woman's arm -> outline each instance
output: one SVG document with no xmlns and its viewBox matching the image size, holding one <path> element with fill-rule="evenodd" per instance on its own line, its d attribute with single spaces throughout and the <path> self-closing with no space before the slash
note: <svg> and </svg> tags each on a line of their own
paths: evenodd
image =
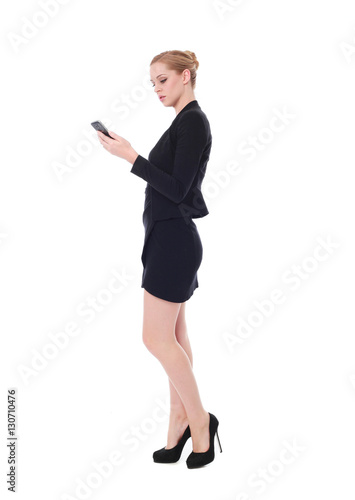
<svg viewBox="0 0 355 500">
<path fill-rule="evenodd" d="M 131 172 L 143 179 L 155 189 L 175 203 L 180 203 L 186 196 L 198 171 L 200 160 L 208 141 L 208 137 L 203 119 L 200 115 L 193 113 L 187 114 L 182 116 L 177 125 L 177 139 L 173 170 L 172 176 L 138 154 L 132 166 Z"/>
</svg>

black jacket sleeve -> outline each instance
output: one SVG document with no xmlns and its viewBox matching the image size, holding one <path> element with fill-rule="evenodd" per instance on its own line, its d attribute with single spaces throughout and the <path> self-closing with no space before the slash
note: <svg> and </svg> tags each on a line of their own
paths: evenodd
<svg viewBox="0 0 355 500">
<path fill-rule="evenodd" d="M 146 159 L 139 155 L 133 164 L 131 172 L 142 178 L 155 189 L 175 203 L 180 203 L 186 196 L 198 171 L 200 160 L 208 141 L 208 136 L 203 118 L 198 113 L 185 113 L 179 120 L 176 131 L 176 148 L 172 175 L 164 171 Z"/>
</svg>

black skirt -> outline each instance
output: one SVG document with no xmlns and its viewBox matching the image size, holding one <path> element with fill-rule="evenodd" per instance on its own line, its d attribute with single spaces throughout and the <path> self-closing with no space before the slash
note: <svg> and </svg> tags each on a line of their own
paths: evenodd
<svg viewBox="0 0 355 500">
<path fill-rule="evenodd" d="M 196 225 L 190 216 L 163 220 L 145 222 L 145 239 L 141 259 L 144 267 L 141 286 L 154 296 L 168 301 L 180 303 L 187 301 L 192 295 L 195 289 L 199 287 L 197 271 L 202 261 L 203 251 L 202 243 Z"/>
</svg>

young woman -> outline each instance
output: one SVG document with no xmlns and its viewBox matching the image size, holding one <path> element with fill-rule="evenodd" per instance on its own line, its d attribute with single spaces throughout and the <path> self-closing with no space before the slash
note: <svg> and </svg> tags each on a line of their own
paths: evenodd
<svg viewBox="0 0 355 500">
<path fill-rule="evenodd" d="M 209 213 L 201 191 L 201 187 L 211 149 L 212 137 L 208 120 L 195 98 L 196 71 L 199 65 L 194 53 L 189 51 L 170 50 L 155 56 L 150 64 L 151 80 L 158 98 L 165 107 L 174 107 L 176 116 L 150 153 L 147 160 L 138 154 L 127 140 L 110 131 L 112 139 L 98 131 L 99 140 L 106 150 L 132 164 L 131 172 L 146 181 L 145 200 L 143 219 L 145 235 L 141 260 L 144 268 L 141 286 L 144 290 L 143 341 L 148 350 L 159 360 L 168 375 L 170 392 L 170 413 L 167 446 L 153 453 L 154 462 L 169 463 L 178 461 L 186 441 L 192 437 L 193 450 L 186 460 L 187 468 L 197 468 L 214 461 L 214 438 L 216 434 L 222 452 L 217 430 L 219 422 L 215 416 L 204 409 L 192 368 L 193 360 L 185 319 L 186 302 L 198 286 L 197 271 L 202 261 L 203 248 L 196 225 L 192 219 L 205 216 Z"/>
</svg>

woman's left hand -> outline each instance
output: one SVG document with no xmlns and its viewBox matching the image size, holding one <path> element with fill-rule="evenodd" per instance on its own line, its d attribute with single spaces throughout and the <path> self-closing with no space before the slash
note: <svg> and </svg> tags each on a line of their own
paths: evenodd
<svg viewBox="0 0 355 500">
<path fill-rule="evenodd" d="M 120 136 L 109 130 L 109 134 L 114 139 L 112 139 L 101 132 L 97 130 L 98 137 L 100 142 L 107 151 L 114 155 L 124 159 L 128 161 L 133 164 L 138 155 L 134 150 L 131 145 L 127 140 Z"/>
</svg>

